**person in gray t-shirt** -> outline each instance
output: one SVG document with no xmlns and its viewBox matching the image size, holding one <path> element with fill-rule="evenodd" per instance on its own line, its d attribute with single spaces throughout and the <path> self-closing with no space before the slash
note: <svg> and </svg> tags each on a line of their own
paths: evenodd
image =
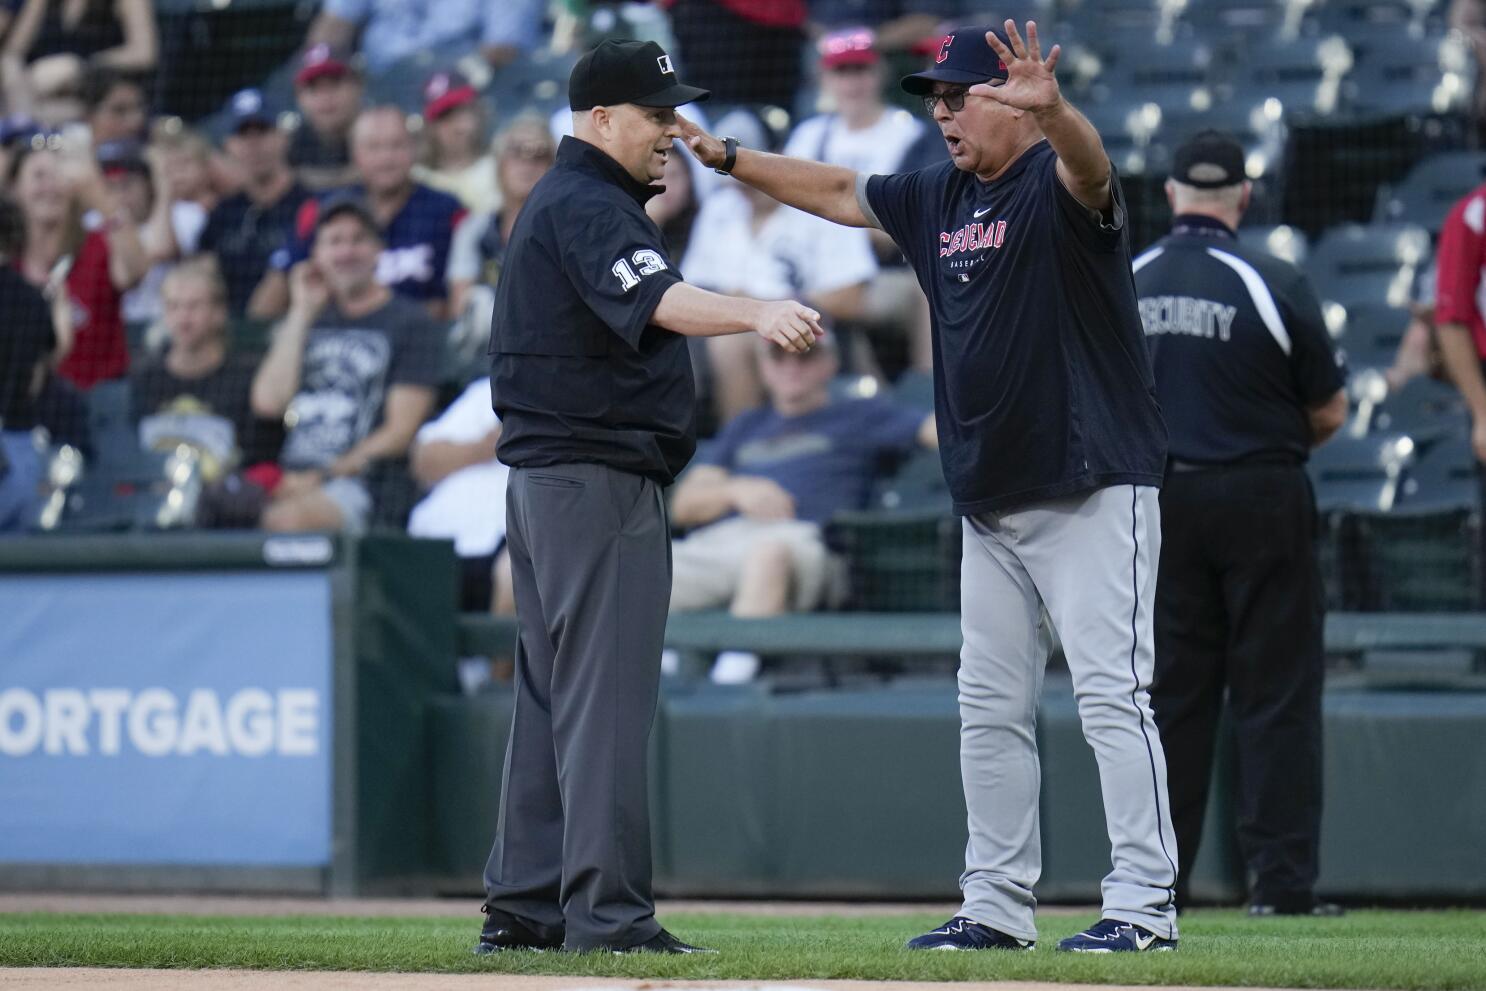
<svg viewBox="0 0 1486 991">
<path fill-rule="evenodd" d="M 285 419 L 288 429 L 279 462 L 285 472 L 260 520 L 265 530 L 363 530 L 373 505 L 364 478 L 374 461 L 405 456 L 417 429 L 431 412 L 439 371 L 439 332 L 418 304 L 396 297 L 376 280 L 377 259 L 384 243 L 371 213 L 357 200 L 345 199 L 327 204 L 318 218 L 311 256 L 291 272 L 291 306 L 254 381 L 251 402 L 257 415 Z"/>
</svg>

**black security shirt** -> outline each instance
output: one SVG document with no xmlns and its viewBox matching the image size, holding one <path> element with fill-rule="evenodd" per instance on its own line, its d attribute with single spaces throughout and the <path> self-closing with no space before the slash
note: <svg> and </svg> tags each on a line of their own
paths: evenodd
<svg viewBox="0 0 1486 991">
<path fill-rule="evenodd" d="M 670 262 L 661 233 L 642 207 L 659 188 L 638 183 L 612 158 L 588 143 L 570 137 L 562 140 L 554 167 L 538 182 L 513 227 L 497 289 L 491 345 L 493 406 L 503 422 L 499 459 L 514 467 L 538 467 L 570 462 L 600 463 L 669 484 L 690 460 L 695 448 L 695 387 L 686 339 L 652 324 L 650 319 L 664 292 L 681 279 Z"/>
<path fill-rule="evenodd" d="M 1114 219 L 1108 226 L 1064 188 L 1055 171 L 1056 155 L 1045 141 L 1024 152 L 1001 177 L 988 183 L 948 162 L 914 172 L 868 178 L 864 192 L 872 214 L 906 253 L 931 304 L 936 408 L 942 463 L 958 514 L 1000 510 L 1119 484 L 1159 485 L 1164 473 L 1166 433 L 1157 404 L 1131 276 L 1122 191 L 1113 175 Z"/>
<path fill-rule="evenodd" d="M 1172 233 L 1134 260 L 1140 310 L 1153 359 L 1158 395 L 1171 427 L 1170 456 L 1193 463 L 1222 464 L 1253 460 L 1305 460 L 1313 439 L 1306 410 L 1326 402 L 1344 385 L 1345 375 L 1328 334 L 1316 296 L 1304 274 L 1289 262 L 1241 245 L 1226 226 L 1211 218 L 1183 215 L 1176 219 Z"/>
</svg>

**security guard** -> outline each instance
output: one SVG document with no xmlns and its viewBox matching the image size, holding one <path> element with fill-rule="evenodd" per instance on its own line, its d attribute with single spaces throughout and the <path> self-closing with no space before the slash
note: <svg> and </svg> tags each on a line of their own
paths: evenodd
<svg viewBox="0 0 1486 991">
<path fill-rule="evenodd" d="M 1243 149 L 1231 136 L 1201 132 L 1178 150 L 1166 189 L 1175 217 L 1170 234 L 1133 261 L 1142 320 L 1152 354 L 1157 392 L 1170 432 L 1170 454 L 1161 500 L 1163 535 L 1155 613 L 1156 665 L 1151 697 L 1167 758 L 1169 794 L 1179 853 L 1178 904 L 1184 904 L 1201 834 L 1221 705 L 1226 687 L 1237 736 L 1239 839 L 1252 881 L 1250 914 L 1331 914 L 1340 910 L 1316 900 L 1322 764 L 1323 597 L 1316 552 L 1314 498 L 1303 466 L 1309 451 L 1340 429 L 1347 412 L 1344 379 L 1312 288 L 1297 267 L 1239 244 L 1235 231 L 1251 197 Z"/>
<path fill-rule="evenodd" d="M 693 456 L 695 387 L 685 338 L 754 331 L 788 351 L 807 351 L 820 334 L 819 314 L 797 302 L 725 298 L 684 284 L 668 256 L 661 233 L 644 211 L 680 132 L 674 108 L 709 94 L 678 82 L 669 56 L 655 43 L 607 41 L 577 62 L 569 82 L 575 136 L 561 142 L 555 165 L 535 187 L 514 226 L 496 299 L 491 349 L 493 405 L 503 424 L 498 456 L 510 467 L 506 512 L 519 630 L 515 664 L 515 699 L 496 836 L 486 871 L 486 916 L 477 953 L 523 948 L 699 953 L 666 932 L 653 917 L 646 764 L 648 735 L 655 712 L 671 575 L 669 531 L 661 493 Z"/>
</svg>

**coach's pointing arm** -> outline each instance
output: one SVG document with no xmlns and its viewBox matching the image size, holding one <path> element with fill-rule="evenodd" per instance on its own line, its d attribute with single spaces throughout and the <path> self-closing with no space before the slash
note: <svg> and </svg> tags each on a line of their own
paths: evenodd
<svg viewBox="0 0 1486 991">
<path fill-rule="evenodd" d="M 863 213 L 857 199 L 858 173 L 851 169 L 739 147 L 731 176 L 759 190 L 777 201 L 842 225 L 865 228 L 875 226 Z M 723 142 L 701 130 L 698 126 L 678 113 L 685 143 L 702 164 L 715 169 L 725 162 L 725 148 Z"/>
</svg>

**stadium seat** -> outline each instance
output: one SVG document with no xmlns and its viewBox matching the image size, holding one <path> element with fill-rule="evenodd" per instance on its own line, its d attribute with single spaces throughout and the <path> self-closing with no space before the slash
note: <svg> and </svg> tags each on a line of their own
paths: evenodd
<svg viewBox="0 0 1486 991">
<path fill-rule="evenodd" d="M 1237 42 L 1249 50 L 1249 43 L 1281 38 L 1293 38 L 1299 34 L 1306 18 L 1308 4 L 1294 0 L 1189 0 L 1182 18 L 1193 25 L 1200 36 L 1209 39 L 1221 39 Z M 1264 46 L 1257 45 L 1252 48 L 1260 51 Z"/>
<path fill-rule="evenodd" d="M 1241 243 L 1264 250 L 1270 254 L 1296 265 L 1303 265 L 1309 252 L 1309 242 L 1304 233 L 1296 227 L 1281 225 L 1247 226 L 1241 227 L 1238 233 Z"/>
<path fill-rule="evenodd" d="M 1277 40 L 1242 48 L 1234 83 L 1235 89 L 1240 93 L 1258 94 L 1279 99 L 1287 116 L 1331 114 L 1337 107 L 1341 96 L 1341 83 L 1352 67 L 1354 59 L 1350 48 L 1341 36 L 1333 36 Z"/>
<path fill-rule="evenodd" d="M 870 499 L 870 507 L 879 510 L 897 512 L 929 512 L 950 513 L 952 503 L 945 480 L 938 450 L 919 450 L 904 460 L 893 475 L 878 482 L 874 487 Z"/>
<path fill-rule="evenodd" d="M 1385 44 L 1390 40 L 1417 34 L 1441 27 L 1437 18 L 1431 17 L 1431 8 L 1443 5 L 1434 0 L 1326 0 L 1316 13 L 1316 28 L 1325 33 L 1337 33 L 1368 46 Z"/>
<path fill-rule="evenodd" d="M 1397 307 L 1407 305 L 1418 270 L 1427 262 L 1430 249 L 1430 236 L 1423 227 L 1410 223 L 1365 225 L 1352 223 L 1340 225 L 1326 232 L 1315 246 L 1308 260 L 1307 268 L 1322 299 L 1338 302 L 1350 310 L 1358 303 L 1386 304 Z"/>
<path fill-rule="evenodd" d="M 1388 396 L 1374 415 L 1373 428 L 1378 431 L 1408 434 L 1422 450 L 1449 437 L 1469 433 L 1469 418 L 1465 404 L 1459 392 L 1451 386 L 1427 377 L 1419 377 L 1411 380 L 1395 393 Z"/>
<path fill-rule="evenodd" d="M 1486 181 L 1486 152 L 1460 150 L 1436 154 L 1416 165 L 1400 183 L 1381 189 L 1374 218 L 1376 222 L 1392 222 L 1405 221 L 1422 225 L 1437 237 L 1452 207 L 1469 192 Z"/>
<path fill-rule="evenodd" d="M 1413 462 L 1414 444 L 1411 438 L 1397 434 L 1374 434 L 1364 437 L 1338 436 L 1312 453 L 1308 466 L 1315 488 L 1318 508 L 1323 514 L 1338 510 L 1387 511 L 1394 507 L 1405 469 Z"/>
<path fill-rule="evenodd" d="M 1346 321 L 1337 341 L 1353 369 L 1364 367 L 1386 368 L 1391 366 L 1411 317 L 1407 309 L 1382 303 L 1359 303 L 1345 308 Z"/>
<path fill-rule="evenodd" d="M 900 375 L 893 388 L 893 396 L 900 404 L 927 412 L 934 410 L 934 385 L 932 373 L 912 370 L 907 370 Z"/>
<path fill-rule="evenodd" d="M 1401 115 L 1441 115 L 1462 111 L 1468 104 L 1474 83 L 1475 69 L 1464 38 L 1451 33 L 1411 37 L 1406 34 L 1394 34 L 1387 43 L 1358 48 L 1357 62 L 1344 87 L 1348 108 L 1354 115 L 1378 117 Z"/>
<path fill-rule="evenodd" d="M 1356 533 L 1354 565 L 1365 577 L 1364 610 L 1393 612 L 1432 612 L 1473 610 L 1480 607 L 1479 517 L 1472 508 L 1445 508 L 1424 510 L 1358 514 L 1355 518 Z"/>
<path fill-rule="evenodd" d="M 827 527 L 827 543 L 845 560 L 848 585 L 846 608 L 855 611 L 929 612 L 958 610 L 959 606 L 959 564 L 961 544 L 960 520 L 943 512 L 911 513 L 864 512 L 838 514 Z"/>
<path fill-rule="evenodd" d="M 1480 504 L 1479 466 L 1468 436 L 1460 435 L 1442 439 L 1427 449 L 1410 469 L 1400 491 L 1399 505 L 1406 510 L 1468 509 L 1478 512 Z"/>
</svg>

